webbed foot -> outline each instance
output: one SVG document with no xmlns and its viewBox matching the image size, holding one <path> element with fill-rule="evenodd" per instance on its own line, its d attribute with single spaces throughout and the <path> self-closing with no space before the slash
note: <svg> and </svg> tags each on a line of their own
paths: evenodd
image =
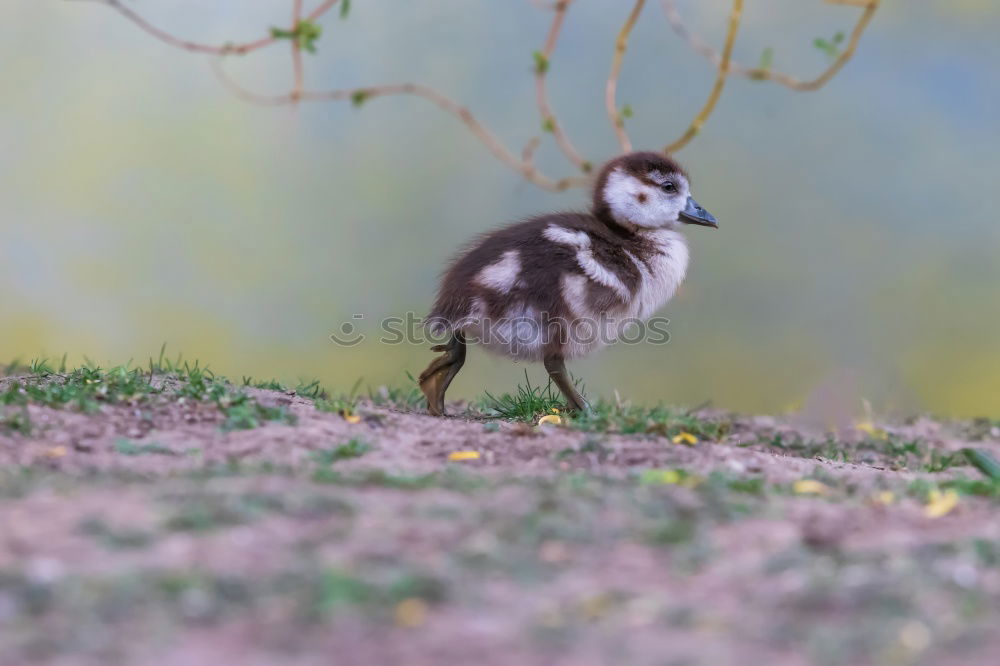
<svg viewBox="0 0 1000 666">
<path fill-rule="evenodd" d="M 444 405 L 445 394 L 451 382 L 460 370 L 464 364 L 466 355 L 466 344 L 464 335 L 460 332 L 456 332 L 446 344 L 432 346 L 431 351 L 444 352 L 441 356 L 435 358 L 425 370 L 419 375 L 418 382 L 420 387 L 427 400 L 429 413 L 435 416 L 445 416 Z"/>
</svg>

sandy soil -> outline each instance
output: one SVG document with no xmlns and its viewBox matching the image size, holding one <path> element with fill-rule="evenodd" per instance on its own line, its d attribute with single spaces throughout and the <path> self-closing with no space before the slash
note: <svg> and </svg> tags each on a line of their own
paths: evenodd
<svg viewBox="0 0 1000 666">
<path fill-rule="evenodd" d="M 592 664 L 993 664 L 1000 644 L 1000 523 L 995 488 L 959 457 L 934 462 L 969 445 L 1000 453 L 997 428 L 971 429 L 924 419 L 829 437 L 790 420 L 702 411 L 697 418 L 725 425 L 719 438 L 678 445 L 653 423 L 648 433 L 624 434 L 472 418 L 442 419 L 363 401 L 349 420 L 292 393 L 250 389 L 260 404 L 284 406 L 297 421 L 225 433 L 217 405 L 165 398 L 104 406 L 91 414 L 30 404 L 31 434 L 0 430 L 0 664 L 22 664 L 467 664 L 588 666 Z M 454 452 L 476 452 L 476 460 L 450 461 Z"/>
</svg>

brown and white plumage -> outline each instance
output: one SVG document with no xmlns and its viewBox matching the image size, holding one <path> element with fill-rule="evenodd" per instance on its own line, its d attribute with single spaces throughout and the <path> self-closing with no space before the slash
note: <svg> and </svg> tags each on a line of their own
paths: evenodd
<svg viewBox="0 0 1000 666">
<path fill-rule="evenodd" d="M 606 164 L 595 181 L 592 209 L 586 213 L 559 213 L 539 216 L 481 236 L 459 255 L 446 272 L 428 321 L 434 329 L 477 341 L 490 350 L 520 360 L 539 361 L 580 357 L 618 338 L 627 321 L 646 319 L 671 298 L 687 273 L 689 250 L 678 228 L 682 222 L 715 226 L 715 219 L 691 199 L 688 177 L 676 162 L 661 153 L 629 153 Z M 595 326 L 594 335 L 581 335 L 583 325 Z"/>
</svg>

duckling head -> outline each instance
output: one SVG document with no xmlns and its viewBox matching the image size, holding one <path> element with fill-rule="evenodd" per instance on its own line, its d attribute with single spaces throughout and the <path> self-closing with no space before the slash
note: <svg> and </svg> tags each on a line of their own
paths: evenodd
<svg viewBox="0 0 1000 666">
<path fill-rule="evenodd" d="M 652 229 L 674 229 L 685 223 L 718 228 L 718 223 L 715 217 L 697 203 L 691 195 L 688 175 L 675 160 L 663 153 L 640 151 L 625 154 L 610 161 L 601 170 L 595 183 L 593 195 L 593 212 L 596 217 L 629 228 Z"/>
</svg>

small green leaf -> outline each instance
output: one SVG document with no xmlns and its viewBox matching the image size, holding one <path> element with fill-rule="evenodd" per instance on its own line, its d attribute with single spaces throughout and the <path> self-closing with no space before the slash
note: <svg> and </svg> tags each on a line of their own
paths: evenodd
<svg viewBox="0 0 1000 666">
<path fill-rule="evenodd" d="M 635 115 L 633 109 L 629 104 L 625 104 L 621 111 L 621 116 L 624 118 L 631 118 Z"/>
<path fill-rule="evenodd" d="M 543 131 L 551 133 L 555 131 L 555 121 L 553 117 L 549 116 L 544 119 L 542 125 Z"/>
<path fill-rule="evenodd" d="M 534 51 L 533 56 L 535 64 L 535 70 L 536 74 L 543 74 L 547 72 L 549 67 L 549 59 L 540 51 Z"/>
<path fill-rule="evenodd" d="M 836 45 L 836 36 L 833 41 L 829 41 L 823 38 L 816 38 L 813 43 L 816 48 L 824 52 L 828 57 L 835 58 L 839 53 L 839 49 Z"/>
<path fill-rule="evenodd" d="M 352 104 L 356 107 L 361 107 L 365 102 L 369 98 L 370 94 L 368 91 L 361 89 L 355 91 L 351 94 L 351 98 Z"/>
<path fill-rule="evenodd" d="M 758 65 L 758 69 L 765 71 L 770 70 L 773 63 L 773 57 L 774 53 L 773 48 L 767 47 L 762 52 Z"/>
<path fill-rule="evenodd" d="M 315 43 L 322 34 L 322 28 L 317 24 L 309 20 L 301 20 L 296 27 L 297 37 L 297 42 L 299 46 L 310 53 L 316 53 L 316 48 Z"/>
<path fill-rule="evenodd" d="M 308 19 L 303 19 L 298 22 L 294 29 L 290 31 L 281 28 L 273 27 L 270 30 L 271 37 L 275 39 L 291 39 L 301 48 L 312 54 L 316 53 L 316 48 L 315 44 L 321 35 L 322 31 L 322 27 Z"/>
<path fill-rule="evenodd" d="M 351 7 L 351 0 L 341 0 L 341 4 L 340 11 L 339 15 L 341 19 L 345 19 L 348 17 Z"/>
<path fill-rule="evenodd" d="M 834 44 L 839 44 L 844 41 L 845 36 L 843 32 L 838 32 L 834 35 L 833 40 L 832 40 Z"/>
</svg>

